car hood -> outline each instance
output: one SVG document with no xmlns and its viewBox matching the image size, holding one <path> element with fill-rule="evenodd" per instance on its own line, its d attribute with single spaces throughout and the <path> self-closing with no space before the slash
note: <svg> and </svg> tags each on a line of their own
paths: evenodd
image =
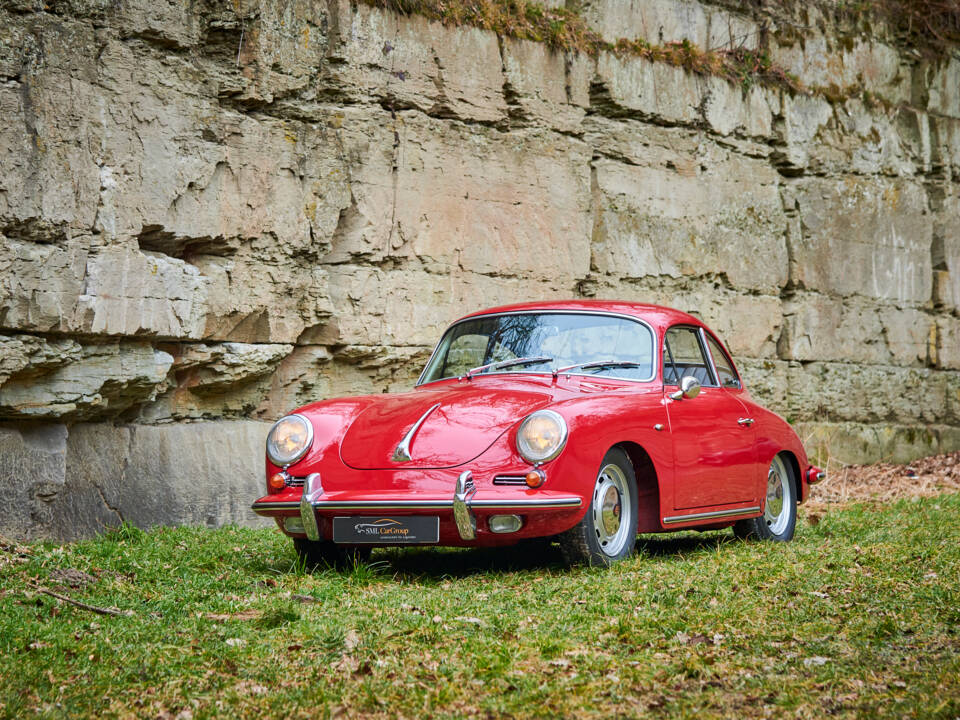
<svg viewBox="0 0 960 720">
<path fill-rule="evenodd" d="M 347 465 L 356 469 L 430 469 L 455 467 L 478 457 L 508 428 L 531 412 L 550 403 L 554 396 L 547 390 L 498 389 L 477 383 L 432 391 L 418 391 L 379 398 L 358 415 L 347 430 L 340 447 L 341 460 Z M 410 461 L 395 458 L 397 448 L 414 427 L 421 420 L 408 445 Z"/>
</svg>

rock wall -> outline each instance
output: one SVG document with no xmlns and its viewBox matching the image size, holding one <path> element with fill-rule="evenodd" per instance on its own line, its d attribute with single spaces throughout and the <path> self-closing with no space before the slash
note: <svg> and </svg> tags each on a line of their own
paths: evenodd
<svg viewBox="0 0 960 720">
<path fill-rule="evenodd" d="M 308 399 L 408 388 L 444 326 L 467 310 L 511 301 L 568 297 L 603 297 L 660 302 L 699 314 L 730 344 L 754 394 L 794 422 L 812 449 L 836 462 L 901 459 L 960 447 L 960 54 L 922 54 L 873 19 L 839 19 L 834 4 L 672 0 L 588 0 L 581 10 L 598 33 L 659 44 L 687 39 L 704 48 L 758 47 L 812 90 L 808 93 L 696 74 L 666 63 L 605 52 L 590 58 L 472 28 L 455 28 L 342 0 L 153 0 L 0 0 L 0 421 L 0 486 L 11 501 L 0 513 L 0 531 L 27 537 L 80 537 L 115 522 L 252 522 L 246 506 L 259 489 L 266 422 Z"/>
</svg>

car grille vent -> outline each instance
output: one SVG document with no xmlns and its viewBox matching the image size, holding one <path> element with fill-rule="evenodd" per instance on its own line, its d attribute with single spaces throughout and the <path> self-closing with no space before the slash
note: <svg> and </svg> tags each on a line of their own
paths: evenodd
<svg viewBox="0 0 960 720">
<path fill-rule="evenodd" d="M 286 483 L 287 487 L 304 487 L 305 478 L 290 477 Z"/>
<path fill-rule="evenodd" d="M 526 476 L 522 475 L 499 475 L 494 478 L 493 483 L 496 485 L 526 485 Z"/>
</svg>

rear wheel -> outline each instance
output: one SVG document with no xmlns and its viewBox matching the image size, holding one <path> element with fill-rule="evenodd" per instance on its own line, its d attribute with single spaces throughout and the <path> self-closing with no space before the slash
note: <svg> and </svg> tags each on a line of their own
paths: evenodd
<svg viewBox="0 0 960 720">
<path fill-rule="evenodd" d="M 635 547 L 638 523 L 638 494 L 633 466 L 625 452 L 618 448 L 613 448 L 604 456 L 595 482 L 590 506 L 580 523 L 558 536 L 561 550 L 566 561 L 570 564 L 608 566 L 630 555 Z"/>
<path fill-rule="evenodd" d="M 771 463 L 768 473 L 764 514 L 759 517 L 737 522 L 734 526 L 734 532 L 738 537 L 777 541 L 790 541 L 793 537 L 796 523 L 797 511 L 796 480 L 789 462 L 777 454 Z"/>
<path fill-rule="evenodd" d="M 366 546 L 355 546 L 339 545 L 326 540 L 313 541 L 301 538 L 295 538 L 293 542 L 298 557 L 308 570 L 331 568 L 345 568 L 368 560 L 371 553 L 371 548 Z"/>
</svg>

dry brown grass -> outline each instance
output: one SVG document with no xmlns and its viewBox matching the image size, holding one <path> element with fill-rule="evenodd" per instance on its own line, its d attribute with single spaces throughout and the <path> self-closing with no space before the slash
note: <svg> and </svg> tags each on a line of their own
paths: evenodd
<svg viewBox="0 0 960 720">
<path fill-rule="evenodd" d="M 546 8 L 541 4 L 524 0 L 361 0 L 367 4 L 407 15 L 414 14 L 452 26 L 466 25 L 492 31 L 502 36 L 541 42 L 558 51 L 584 53 L 594 57 L 602 51 L 612 51 L 618 54 L 646 58 L 656 62 L 664 62 L 698 74 L 720 76 L 741 84 L 745 90 L 755 83 L 784 85 L 795 91 L 804 90 L 797 79 L 774 65 L 766 54 L 741 48 L 716 50 L 704 50 L 687 40 L 655 46 L 638 39 L 621 39 L 611 44 L 589 27 L 583 17 L 571 10 Z"/>
<path fill-rule="evenodd" d="M 884 463 L 868 465 L 852 465 L 833 472 L 823 484 L 814 486 L 807 508 L 814 509 L 832 505 L 866 501 L 888 502 L 903 498 L 936 496 L 943 493 L 960 491 L 960 452 L 928 457 L 907 465 Z"/>
<path fill-rule="evenodd" d="M 549 9 L 538 3 L 521 0 L 363 0 L 366 4 L 390 10 L 402 14 L 414 14 L 454 26 L 467 25 L 495 32 L 503 36 L 542 42 L 556 49 L 595 54 L 605 44 L 600 35 L 588 27 L 584 19 L 574 12 L 564 9 Z"/>
<path fill-rule="evenodd" d="M 960 0 L 876 0 L 870 3 L 879 14 L 896 29 L 905 35 L 910 42 L 922 46 L 931 46 L 940 50 L 946 50 L 960 43 Z"/>
</svg>

